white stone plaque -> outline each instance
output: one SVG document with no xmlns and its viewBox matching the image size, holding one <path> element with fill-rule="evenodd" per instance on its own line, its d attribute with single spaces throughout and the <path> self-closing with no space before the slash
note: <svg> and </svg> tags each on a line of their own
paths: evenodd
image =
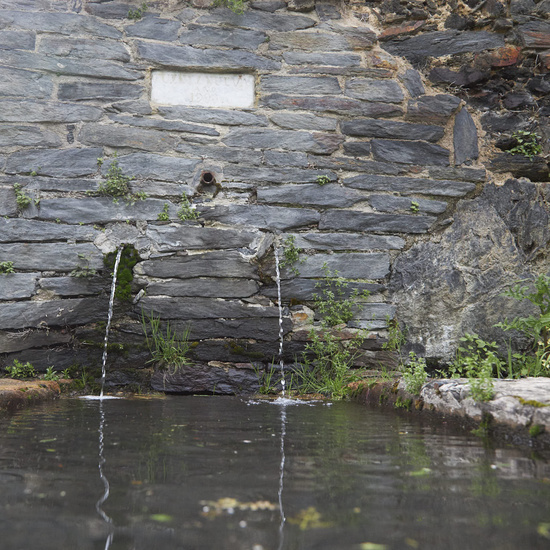
<svg viewBox="0 0 550 550">
<path fill-rule="evenodd" d="M 196 73 L 157 70 L 152 72 L 152 80 L 151 99 L 153 103 L 168 105 L 183 105 L 218 108 L 250 108 L 254 106 L 254 99 L 255 77 L 250 74 L 230 74 Z"/>
</svg>

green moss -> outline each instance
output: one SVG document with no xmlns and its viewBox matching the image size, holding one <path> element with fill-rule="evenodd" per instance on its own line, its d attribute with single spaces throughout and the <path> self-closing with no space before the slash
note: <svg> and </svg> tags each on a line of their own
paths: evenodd
<svg viewBox="0 0 550 550">
<path fill-rule="evenodd" d="M 121 257 L 117 273 L 117 282 L 115 296 L 119 301 L 131 301 L 132 295 L 133 269 L 140 259 L 139 254 L 133 246 L 129 245 L 124 247 Z M 117 252 L 106 254 L 104 261 L 104 266 L 112 272 L 113 271 Z"/>
<path fill-rule="evenodd" d="M 533 424 L 529 429 L 529 435 L 533 438 L 535 438 L 541 434 L 545 431 L 545 427 L 539 424 Z"/>
<path fill-rule="evenodd" d="M 412 407 L 412 398 L 404 399 L 400 396 L 398 396 L 395 403 L 394 407 L 397 409 L 401 408 L 410 411 Z"/>
<path fill-rule="evenodd" d="M 550 404 L 546 404 L 535 400 L 526 400 L 520 397 L 515 397 L 519 400 L 521 404 L 535 407 L 539 408 L 546 407 L 550 406 Z"/>
<path fill-rule="evenodd" d="M 264 358 L 264 354 L 261 352 L 248 351 L 245 347 L 239 345 L 235 342 L 232 341 L 228 343 L 229 353 L 233 355 L 239 355 L 247 357 L 253 359 L 260 359 Z"/>
</svg>

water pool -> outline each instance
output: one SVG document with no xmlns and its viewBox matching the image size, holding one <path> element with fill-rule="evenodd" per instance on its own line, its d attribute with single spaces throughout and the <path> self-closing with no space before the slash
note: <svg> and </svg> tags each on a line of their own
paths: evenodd
<svg viewBox="0 0 550 550">
<path fill-rule="evenodd" d="M 0 433 L 0 502 L 2 507 L 0 548 L 8 550 L 55 549 L 326 549 L 390 550 L 405 549 L 525 549 L 550 547 L 550 463 L 543 457 L 532 457 L 528 451 L 486 446 L 479 438 L 391 413 L 372 410 L 351 402 L 286 406 L 221 397 L 172 397 L 166 398 L 90 401 L 65 399 L 2 417 Z"/>
</svg>

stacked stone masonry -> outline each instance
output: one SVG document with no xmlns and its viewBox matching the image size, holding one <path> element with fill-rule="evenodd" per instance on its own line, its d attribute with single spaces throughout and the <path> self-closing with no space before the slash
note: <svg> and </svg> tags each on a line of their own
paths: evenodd
<svg viewBox="0 0 550 550">
<path fill-rule="evenodd" d="M 152 1 L 139 19 L 127 16 L 142 2 L 75 0 L 3 0 L 0 13 L 0 262 L 12 262 L 16 273 L 0 275 L 0 362 L 3 367 L 16 359 L 32 361 L 36 368 L 99 365 L 111 276 L 103 257 L 124 244 L 134 246 L 140 258 L 133 270 L 131 301 L 117 303 L 112 337 L 125 351 L 113 359 L 111 383 L 132 381 L 122 371 L 145 367 L 149 354 L 143 342 L 141 315 L 152 311 L 178 331 L 190 325 L 194 360 L 226 374 L 229 368 L 241 388 L 255 378 L 254 367 L 266 368 L 277 358 L 279 317 L 273 248 L 292 236 L 302 252 L 297 275 L 287 266 L 282 273 L 286 362 L 292 362 L 305 344 L 309 327 L 315 322 L 311 299 L 325 265 L 372 295 L 358 307 L 352 326 L 370 331 L 359 364 L 372 365 L 382 360 L 388 320 L 394 318 L 397 307 L 388 288 L 395 261 L 419 239 L 429 239 L 451 224 L 457 202 L 477 195 L 486 180 L 473 108 L 455 94 L 432 89 L 407 60 L 417 51 L 430 55 L 436 32 L 456 33 L 442 38 L 458 53 L 473 51 L 456 31 L 433 31 L 430 44 L 405 43 L 392 35 L 378 36 L 363 16 L 371 1 L 358 11 L 340 3 L 266 0 L 253 1 L 242 14 L 173 0 Z M 256 104 L 247 110 L 154 104 L 151 100 L 151 73 L 156 70 L 254 75 Z M 147 193 L 145 200 L 102 197 L 98 191 L 114 161 L 130 179 L 131 193 Z M 477 32 L 476 49 L 491 55 L 505 47 L 503 33 Z M 190 197 L 200 215 L 198 222 L 178 219 L 182 193 Z M 523 26 L 525 40 L 543 41 L 546 15 L 540 18 L 542 37 L 529 19 Z M 217 185 L 204 185 L 203 173 L 212 174 Z M 22 208 L 15 186 L 31 202 Z M 195 391 L 183 383 L 174 391 Z M 169 221 L 158 221 L 164 211 Z"/>
</svg>

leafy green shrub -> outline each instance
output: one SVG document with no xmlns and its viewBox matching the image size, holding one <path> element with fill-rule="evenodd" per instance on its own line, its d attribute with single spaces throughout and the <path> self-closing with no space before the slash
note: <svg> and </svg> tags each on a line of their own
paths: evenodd
<svg viewBox="0 0 550 550">
<path fill-rule="evenodd" d="M 47 367 L 44 377 L 45 380 L 53 381 L 57 381 L 61 378 L 60 377 L 55 371 L 53 366 L 49 366 L 51 367 Z"/>
<path fill-rule="evenodd" d="M 280 262 L 280 268 L 287 267 L 297 276 L 301 275 L 296 266 L 297 263 L 303 263 L 304 260 L 300 260 L 300 255 L 301 249 L 296 246 L 295 242 L 295 238 L 292 234 L 283 241 L 283 258 Z"/>
<path fill-rule="evenodd" d="M 405 383 L 405 387 L 407 391 L 415 395 L 419 395 L 422 387 L 425 384 L 428 377 L 426 370 L 426 364 L 425 359 L 421 357 L 417 357 L 415 353 L 412 350 L 409 354 L 409 364 L 404 366 L 403 367 L 403 379 Z"/>
<path fill-rule="evenodd" d="M 180 203 L 180 207 L 177 214 L 181 221 L 196 220 L 200 217 L 200 213 L 197 209 L 193 207 L 185 193 L 183 193 L 182 198 Z"/>
<path fill-rule="evenodd" d="M 6 372 L 9 377 L 17 379 L 32 378 L 37 376 L 36 372 L 33 366 L 30 362 L 22 363 L 18 360 L 14 360 L 13 365 L 5 367 Z"/>
<path fill-rule="evenodd" d="M 0 274 L 8 274 L 15 273 L 13 261 L 4 261 L 0 263 Z"/>
<path fill-rule="evenodd" d="M 450 366 L 449 371 L 451 377 L 455 378 L 460 377 L 475 378 L 488 371 L 499 376 L 503 370 L 505 365 L 503 361 L 498 357 L 497 352 L 498 347 L 496 342 L 487 342 L 482 339 L 476 334 L 467 334 L 459 340 L 464 343 L 458 349 L 456 358 Z"/>
<path fill-rule="evenodd" d="M 482 402 L 491 400 L 494 396 L 494 387 L 491 368 L 488 364 L 482 366 L 475 377 L 469 377 L 470 394 L 475 401 Z"/>
<path fill-rule="evenodd" d="M 158 213 L 157 220 L 160 221 L 168 221 L 170 220 L 169 213 L 169 205 L 168 203 L 164 203 L 162 212 Z"/>
<path fill-rule="evenodd" d="M 540 143 L 541 137 L 536 133 L 528 131 L 519 130 L 511 135 L 517 141 L 517 145 L 507 151 L 513 155 L 520 154 L 532 160 L 534 156 L 539 155 L 542 151 L 542 147 Z"/>
</svg>

